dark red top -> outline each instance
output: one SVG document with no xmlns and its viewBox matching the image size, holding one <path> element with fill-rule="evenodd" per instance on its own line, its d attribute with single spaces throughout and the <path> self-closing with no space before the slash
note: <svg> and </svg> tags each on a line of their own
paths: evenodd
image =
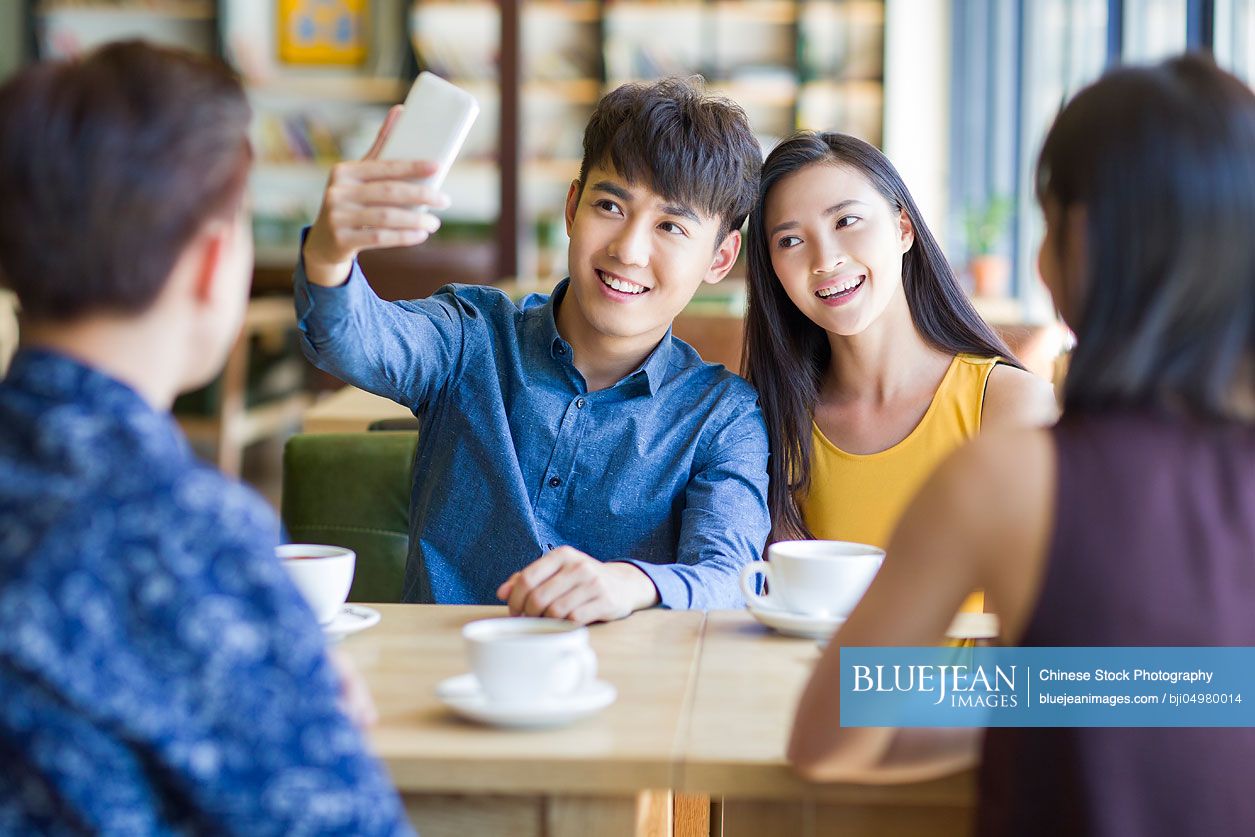
<svg viewBox="0 0 1255 837">
<path fill-rule="evenodd" d="M 1054 431 L 1058 469 L 1055 526 L 1040 597 L 1021 644 L 1027 646 L 1255 646 L 1255 427 L 1191 423 L 1148 414 L 1122 413 L 1065 418 Z M 987 837 L 1039 835 L 1111 835 L 1180 837 L 1184 835 L 1255 835 L 1255 729 L 1106 729 L 990 729 L 986 735 L 979 785 L 978 834 Z"/>
</svg>

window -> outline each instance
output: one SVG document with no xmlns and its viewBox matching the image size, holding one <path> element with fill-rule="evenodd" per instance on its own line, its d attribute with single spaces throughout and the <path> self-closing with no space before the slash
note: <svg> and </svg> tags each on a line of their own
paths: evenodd
<svg viewBox="0 0 1255 837">
<path fill-rule="evenodd" d="M 1052 316 L 1049 300 L 1036 277 L 1036 255 L 1044 225 L 1035 201 L 1033 175 L 1041 143 L 1056 113 L 1069 97 L 1114 64 L 1155 62 L 1190 49 L 1212 49 L 1219 64 L 1251 83 L 1255 78 L 1255 0 L 953 0 L 953 50 L 950 209 L 957 220 L 1002 195 L 1010 199 L 1016 211 L 996 249 L 1012 261 L 1011 295 L 1020 303 L 1021 315 L 1030 320 Z M 963 224 L 952 224 L 946 247 L 958 266 L 970 255 Z"/>
<path fill-rule="evenodd" d="M 1213 51 L 1218 63 L 1233 72 L 1249 84 L 1255 83 L 1255 0 L 1216 0 L 1214 7 Z"/>
</svg>

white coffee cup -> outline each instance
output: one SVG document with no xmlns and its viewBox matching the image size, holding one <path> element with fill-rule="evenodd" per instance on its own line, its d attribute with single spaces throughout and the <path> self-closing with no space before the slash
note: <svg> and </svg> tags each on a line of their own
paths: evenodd
<svg viewBox="0 0 1255 837">
<path fill-rule="evenodd" d="M 848 542 L 820 540 L 778 541 L 767 548 L 767 561 L 748 564 L 743 568 L 740 580 L 742 592 L 749 603 L 808 616 L 838 618 L 846 617 L 865 593 L 884 559 L 884 550 L 868 545 Z M 760 573 L 769 584 L 768 596 L 759 595 L 754 588 L 753 578 Z"/>
<path fill-rule="evenodd" d="M 590 646 L 587 628 L 562 619 L 523 617 L 508 617 L 474 621 L 464 625 L 462 632 L 471 668 L 489 701 L 502 704 L 532 704 L 567 697 L 580 692 L 593 682 L 597 669 L 596 655 Z"/>
<path fill-rule="evenodd" d="M 355 551 L 338 546 L 311 544 L 287 544 L 276 547 L 276 556 L 281 560 L 293 583 L 305 598 L 320 624 L 327 624 L 334 620 L 348 596 L 354 574 L 355 564 Z"/>
</svg>

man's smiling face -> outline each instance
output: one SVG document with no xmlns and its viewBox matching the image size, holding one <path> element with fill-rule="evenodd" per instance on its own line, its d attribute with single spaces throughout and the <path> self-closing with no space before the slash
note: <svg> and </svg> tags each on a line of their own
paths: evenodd
<svg viewBox="0 0 1255 837">
<path fill-rule="evenodd" d="M 574 299 L 582 318 L 593 331 L 606 337 L 660 339 L 703 281 L 712 283 L 723 279 L 739 251 L 740 235 L 736 230 L 717 243 L 722 219 L 708 216 L 691 206 L 664 198 L 642 183 L 630 182 L 609 167 L 590 167 L 582 190 L 574 183 L 567 198 L 566 219 L 570 238 L 569 259 L 571 279 L 569 299 Z"/>
</svg>

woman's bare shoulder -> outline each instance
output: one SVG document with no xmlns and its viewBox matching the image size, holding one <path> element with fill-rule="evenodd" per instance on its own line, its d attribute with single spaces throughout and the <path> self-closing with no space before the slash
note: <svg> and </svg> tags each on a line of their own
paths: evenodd
<svg viewBox="0 0 1255 837">
<path fill-rule="evenodd" d="M 1053 387 L 1049 382 L 1022 369 L 999 362 L 991 371 L 987 381 L 982 410 L 982 428 L 999 427 L 1037 428 L 1052 425 L 1058 416 L 1058 406 Z"/>
</svg>

